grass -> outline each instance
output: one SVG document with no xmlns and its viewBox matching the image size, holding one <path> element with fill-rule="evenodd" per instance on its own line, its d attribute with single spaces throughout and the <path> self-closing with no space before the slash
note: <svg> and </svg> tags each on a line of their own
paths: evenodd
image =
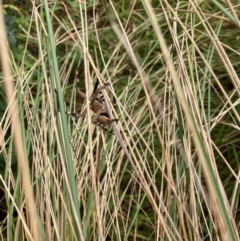
<svg viewBox="0 0 240 241">
<path fill-rule="evenodd" d="M 163 1 L 140 1 L 90 1 L 86 4 L 77 1 L 55 2 L 34 6 L 30 3 L 20 3 L 3 5 L 4 14 L 10 16 L 6 22 L 10 57 L 2 55 L 0 96 L 1 132 L 0 178 L 2 198 L 0 204 L 2 211 L 0 217 L 0 240 L 239 240 L 240 219 L 239 204 L 239 100 L 239 29 L 237 1 L 221 5 L 215 1 L 170 3 Z M 109 81 L 110 86 L 103 94 L 112 116 L 120 120 L 109 127 L 115 135 L 105 132 L 91 122 L 93 117 L 87 101 L 83 102 L 75 97 L 76 85 L 90 97 L 96 79 L 102 84 Z M 78 119 L 66 115 L 65 110 L 78 112 L 87 107 L 87 117 Z M 13 105 L 12 98 L 16 101 L 17 105 Z"/>
</svg>

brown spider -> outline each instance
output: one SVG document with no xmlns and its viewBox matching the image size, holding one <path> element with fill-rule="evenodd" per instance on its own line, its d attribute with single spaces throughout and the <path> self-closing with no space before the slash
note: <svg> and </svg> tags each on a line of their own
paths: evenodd
<svg viewBox="0 0 240 241">
<path fill-rule="evenodd" d="M 106 83 L 102 86 L 97 88 L 98 83 L 97 83 L 92 94 L 90 98 L 90 108 L 95 114 L 92 121 L 95 124 L 101 127 L 103 130 L 108 131 L 107 128 L 112 122 L 117 121 L 119 120 L 117 119 L 110 119 L 109 113 L 104 99 L 103 96 L 100 96 L 99 98 L 99 94 L 101 94 L 102 90 L 106 88 L 109 84 L 110 83 Z M 78 97 L 84 100 L 86 99 L 86 94 L 81 91 L 78 88 L 76 92 L 77 97 Z M 79 114 L 75 113 L 68 113 L 76 117 L 81 117 L 85 116 L 87 109 L 86 111 L 86 107 L 83 112 Z"/>
</svg>

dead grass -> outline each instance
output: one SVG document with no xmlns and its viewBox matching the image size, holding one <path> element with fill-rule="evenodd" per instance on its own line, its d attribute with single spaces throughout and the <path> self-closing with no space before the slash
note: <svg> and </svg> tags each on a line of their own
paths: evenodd
<svg viewBox="0 0 240 241">
<path fill-rule="evenodd" d="M 23 135 L 22 139 L 31 172 L 31 181 L 27 181 L 32 187 L 38 218 L 39 240 L 232 240 L 239 240 L 239 147 L 238 143 L 239 119 L 239 84 L 238 51 L 239 25 L 231 22 L 237 14 L 237 5 L 219 6 L 220 10 L 211 2 L 198 4 L 192 1 L 171 5 L 164 1 L 159 3 L 143 1 L 143 5 L 135 1 L 106 2 L 101 0 L 98 4 L 88 5 L 67 4 L 48 5 L 51 18 L 47 18 L 46 6 L 32 7 L 31 28 L 21 36 L 21 43 L 25 41 L 22 62 L 17 62 L 13 52 L 10 60 L 15 82 L 15 94 L 19 107 L 19 118 Z M 17 173 L 12 164 L 19 158 L 14 155 L 13 137 L 9 135 L 11 119 L 5 114 L 1 121 L 1 127 L 4 138 L 1 143 L 5 165 L 2 171 L 1 181 L 4 192 L 8 215 L 2 222 L 2 241 L 7 233 L 9 240 L 36 240 L 30 227 L 33 223 L 26 201 L 28 196 L 22 187 L 25 173 Z M 92 125 L 92 114 L 87 102 L 81 103 L 75 96 L 76 84 L 90 97 L 96 78 L 102 84 L 109 81 L 110 86 L 103 94 L 112 115 L 120 119 L 110 127 L 114 132 L 114 136 Z M 65 115 L 65 110 L 78 111 L 86 106 L 88 113 L 84 119 L 77 119 Z"/>
</svg>

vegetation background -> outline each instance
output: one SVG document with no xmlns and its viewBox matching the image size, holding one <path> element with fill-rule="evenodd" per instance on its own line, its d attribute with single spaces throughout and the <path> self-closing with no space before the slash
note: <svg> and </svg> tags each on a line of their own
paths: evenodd
<svg viewBox="0 0 240 241">
<path fill-rule="evenodd" d="M 0 103 L 0 188 L 0 240 L 195 240 L 239 240 L 240 220 L 240 137 L 240 107 L 239 103 L 240 89 L 240 23 L 239 19 L 240 7 L 238 0 L 220 1 L 211 0 L 197 1 L 102 0 L 31 1 L 13 1 L 3 1 L 0 11 L 4 19 L 8 41 L 9 55 L 4 46 L 4 28 L 1 28 Z M 107 132 L 92 124 L 93 113 L 89 110 L 89 101 L 81 101 L 76 96 L 76 88 L 80 88 L 90 98 L 95 82 L 110 84 L 103 94 L 112 116 L 120 120 L 108 127 L 114 134 Z M 87 112 L 85 118 L 78 119 L 66 115 L 65 111 L 80 113 L 86 106 Z"/>
</svg>

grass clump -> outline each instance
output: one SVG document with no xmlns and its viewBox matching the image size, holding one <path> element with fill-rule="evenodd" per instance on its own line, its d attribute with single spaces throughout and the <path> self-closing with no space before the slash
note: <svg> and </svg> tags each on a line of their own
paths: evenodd
<svg viewBox="0 0 240 241">
<path fill-rule="evenodd" d="M 5 23 L 11 37 L 8 41 L 9 54 L 1 60 L 0 112 L 1 118 L 1 201 L 1 240 L 195 240 L 238 240 L 240 227 L 239 204 L 239 147 L 238 143 L 239 121 L 239 52 L 238 44 L 239 32 L 238 9 L 233 0 L 230 6 L 219 5 L 212 1 L 198 3 L 190 1 L 175 3 L 153 1 L 151 6 L 148 1 L 102 1 L 80 1 L 24 3 L 4 4 L 2 14 L 10 16 Z M 76 97 L 76 88 L 81 89 L 89 98 L 97 81 L 101 84 L 109 81 L 109 88 L 102 92 L 112 116 L 120 120 L 109 127 L 114 135 L 105 132 L 92 123 L 93 114 L 89 108 L 89 100 L 82 101 Z M 80 113 L 86 106 L 87 112 L 85 118 L 76 119 L 65 114 L 66 110 Z"/>
</svg>

